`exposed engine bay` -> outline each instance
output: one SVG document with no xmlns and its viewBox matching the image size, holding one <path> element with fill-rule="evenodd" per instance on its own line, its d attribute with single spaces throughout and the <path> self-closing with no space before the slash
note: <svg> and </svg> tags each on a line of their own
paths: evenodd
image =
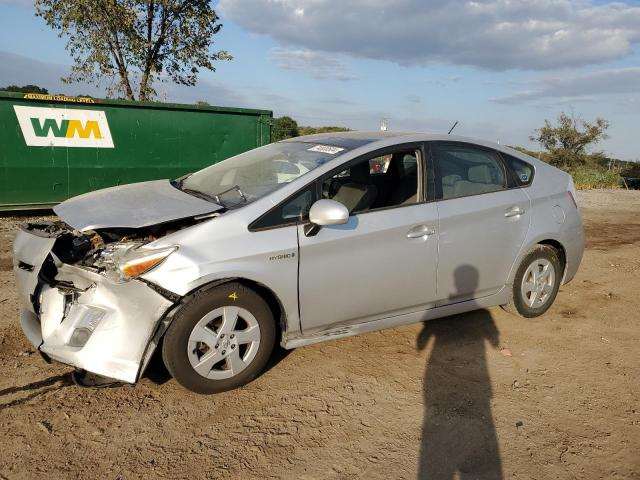
<svg viewBox="0 0 640 480">
<path fill-rule="evenodd" d="M 60 221 L 33 223 L 23 226 L 24 230 L 37 235 L 56 239 L 51 250 L 51 255 L 46 259 L 40 276 L 50 284 L 55 284 L 56 264 L 75 265 L 109 277 L 115 281 L 128 279 L 118 274 L 118 267 L 129 258 L 133 252 L 149 243 L 172 233 L 200 222 L 218 214 L 213 214 L 198 218 L 189 218 L 163 224 L 140 228 L 116 228 L 85 231 L 81 232 Z M 139 269 L 138 274 L 144 271 Z"/>
</svg>

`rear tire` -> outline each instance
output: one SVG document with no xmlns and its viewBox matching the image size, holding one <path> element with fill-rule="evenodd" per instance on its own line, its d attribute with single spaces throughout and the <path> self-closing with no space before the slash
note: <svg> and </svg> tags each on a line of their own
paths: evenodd
<svg viewBox="0 0 640 480">
<path fill-rule="evenodd" d="M 266 301 L 252 290 L 238 283 L 230 283 L 196 293 L 176 314 L 164 338 L 162 352 L 163 360 L 168 370 L 178 383 L 193 392 L 207 394 L 222 392 L 243 386 L 260 374 L 266 365 L 274 348 L 276 330 L 273 315 Z"/>
<path fill-rule="evenodd" d="M 502 306 L 506 311 L 525 318 L 532 318 L 544 314 L 552 305 L 557 295 L 563 275 L 562 267 L 556 250 L 546 245 L 538 245 L 526 255 L 519 266 L 515 276 L 512 288 L 512 297 L 509 303 Z"/>
</svg>

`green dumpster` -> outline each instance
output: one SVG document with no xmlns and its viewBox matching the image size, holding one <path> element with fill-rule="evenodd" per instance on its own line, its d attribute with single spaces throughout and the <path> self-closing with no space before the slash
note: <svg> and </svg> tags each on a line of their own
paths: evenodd
<svg viewBox="0 0 640 480">
<path fill-rule="evenodd" d="M 135 102 L 34 94 L 0 93 L 0 211 L 26 209 L 48 208 L 72 196 L 105 187 L 154 179 L 175 178 L 243 152 L 271 142 L 272 112 L 261 110 L 147 102 Z"/>
</svg>

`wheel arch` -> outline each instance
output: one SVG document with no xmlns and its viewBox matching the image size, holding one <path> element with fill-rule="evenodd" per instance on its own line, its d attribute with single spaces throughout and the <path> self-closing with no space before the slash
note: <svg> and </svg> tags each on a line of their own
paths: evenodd
<svg viewBox="0 0 640 480">
<path fill-rule="evenodd" d="M 155 330 L 147 341 L 143 357 L 140 363 L 136 377 L 136 382 L 141 378 L 150 362 L 153 355 L 157 349 L 162 344 L 164 337 L 170 326 L 176 313 L 197 294 L 204 291 L 215 288 L 228 283 L 236 282 L 253 290 L 265 300 L 269 307 L 276 322 L 276 338 L 280 338 L 280 344 L 284 345 L 289 328 L 287 325 L 287 318 L 286 311 L 280 299 L 274 291 L 262 283 L 242 277 L 228 277 L 221 279 L 213 280 L 195 287 L 177 301 L 165 314 L 159 321 Z"/>
<path fill-rule="evenodd" d="M 238 283 L 256 292 L 268 305 L 276 322 L 277 336 L 282 340 L 286 335 L 289 329 L 287 323 L 287 315 L 283 303 L 275 292 L 267 286 L 257 281 L 242 277 L 230 277 L 211 281 L 195 288 L 185 295 L 180 302 L 181 305 L 187 302 L 197 293 L 219 287 L 219 286 L 234 282 Z"/>
<path fill-rule="evenodd" d="M 567 261 L 567 257 L 566 250 L 562 243 L 557 240 L 553 239 L 546 239 L 538 242 L 537 245 L 543 245 L 548 246 L 556 250 L 561 265 L 562 271 L 562 282 L 566 274 Z"/>
<path fill-rule="evenodd" d="M 509 275 L 507 285 L 512 285 L 518 268 L 527 254 L 540 245 L 551 247 L 557 252 L 561 264 L 563 284 L 567 269 L 567 253 L 566 248 L 562 242 L 557 238 L 547 235 L 542 235 L 526 242 L 513 264 Z"/>
</svg>

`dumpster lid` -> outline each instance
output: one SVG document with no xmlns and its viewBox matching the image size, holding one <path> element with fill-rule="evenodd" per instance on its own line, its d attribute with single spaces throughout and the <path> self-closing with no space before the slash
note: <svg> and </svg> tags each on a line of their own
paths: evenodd
<svg viewBox="0 0 640 480">
<path fill-rule="evenodd" d="M 139 228 L 215 212 L 224 208 L 220 205 L 188 194 L 172 186 L 169 180 L 158 180 L 111 187 L 74 197 L 56 206 L 53 211 L 66 223 L 77 230 L 84 231 L 105 228 Z"/>
</svg>

